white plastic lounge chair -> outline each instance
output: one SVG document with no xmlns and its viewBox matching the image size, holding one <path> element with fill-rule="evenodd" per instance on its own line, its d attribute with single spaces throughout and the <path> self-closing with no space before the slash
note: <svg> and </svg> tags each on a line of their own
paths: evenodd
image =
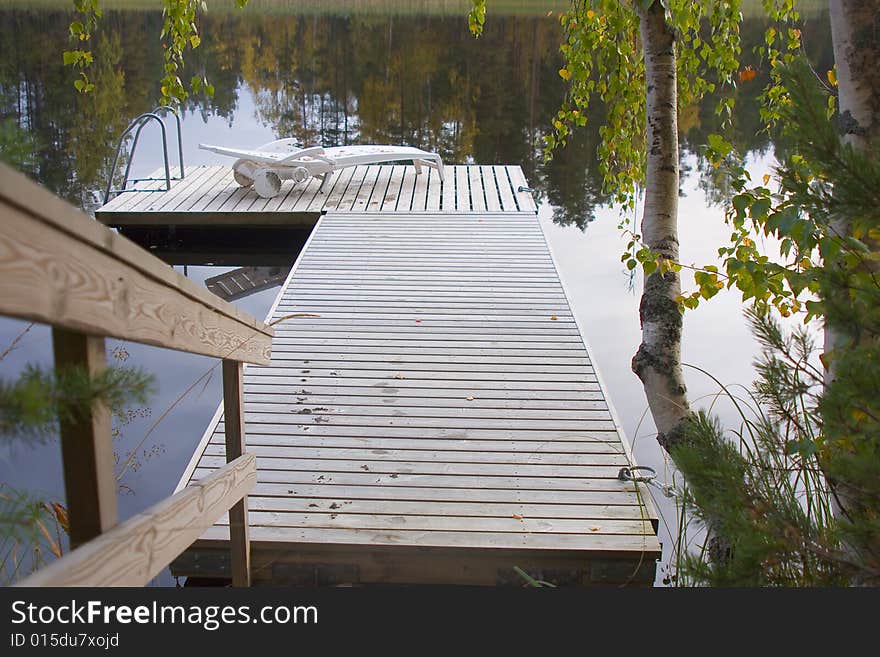
<svg viewBox="0 0 880 657">
<path fill-rule="evenodd" d="M 281 139 L 263 145 L 253 150 L 231 148 L 199 143 L 199 148 L 227 156 L 238 158 L 233 165 L 233 174 L 237 183 L 244 187 L 252 186 L 261 197 L 270 198 L 279 194 L 283 180 L 291 179 L 296 183 L 302 183 L 316 176 L 322 179 L 321 191 L 327 191 L 335 171 L 347 167 L 398 161 L 412 161 L 419 174 L 423 165 L 435 168 L 443 181 L 443 164 L 439 155 L 416 148 L 404 146 L 362 145 L 324 148 L 320 147 L 299 148 L 293 139 Z"/>
</svg>

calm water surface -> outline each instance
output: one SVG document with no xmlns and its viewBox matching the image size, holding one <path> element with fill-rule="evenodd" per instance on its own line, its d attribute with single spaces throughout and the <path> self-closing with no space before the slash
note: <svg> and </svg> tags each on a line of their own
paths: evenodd
<svg viewBox="0 0 880 657">
<path fill-rule="evenodd" d="M 461 17 L 275 14 L 253 6 L 243 12 L 215 12 L 202 18 L 203 44 L 190 59 L 191 73 L 205 73 L 217 89 L 214 98 L 193 97 L 184 108 L 184 155 L 187 165 L 229 163 L 196 147 L 200 141 L 245 147 L 292 135 L 306 144 L 407 143 L 439 152 L 447 163 L 520 163 L 541 199 L 539 217 L 608 394 L 639 462 L 665 470 L 641 387 L 628 365 L 640 341 L 637 309 L 641 280 L 632 280 L 619 261 L 625 242 L 618 229 L 619 217 L 601 193 L 594 152 L 598 134 L 587 128 L 546 166 L 538 144 L 566 91 L 558 75 L 561 32 L 556 21 L 545 16 L 492 17 L 482 40 L 471 40 Z M 95 47 L 94 94 L 80 97 L 72 91 L 72 75 L 60 65 L 69 16 L 51 9 L 9 9 L 0 7 L 0 147 L 27 152 L 20 166 L 57 193 L 88 209 L 105 183 L 115 139 L 132 117 L 153 107 L 162 58 L 158 38 L 162 17 L 156 11 L 108 11 Z M 158 391 L 145 413 L 123 428 L 117 446 L 121 461 L 134 450 L 137 466 L 125 472 L 119 510 L 124 518 L 158 501 L 174 488 L 221 397 L 217 368 L 149 433 L 151 426 L 195 380 L 217 364 L 208 358 L 127 344 L 128 363 L 142 366 L 156 376 Z M 717 247 L 728 237 L 720 206 L 711 204 L 723 194 L 709 168 L 693 152 L 714 127 L 710 99 L 683 116 L 684 169 L 680 214 L 683 262 L 714 262 Z M 727 384 L 749 384 L 756 350 L 735 295 L 724 293 L 685 320 L 684 361 L 712 373 Z M 63 500 L 58 444 L 41 447 L 6 449 L 0 459 L 0 480 Z M 754 100 L 762 82 L 741 85 L 735 141 L 758 176 L 772 166 L 772 142 L 760 130 Z M 0 376 L 11 378 L 28 362 L 51 363 L 50 333 L 45 326 L 34 326 L 0 365 Z M 831 62 L 827 17 L 816 14 L 803 28 L 808 52 L 821 70 Z M 155 134 L 143 142 L 131 169 L 143 176 L 161 164 L 161 152 Z M 717 385 L 692 368 L 686 374 L 692 398 L 705 406 L 714 403 Z M 277 292 L 277 287 L 234 302 L 260 319 L 265 316 Z M 27 324 L 1 320 L 0 344 L 5 348 Z M 763 27 L 759 20 L 746 20 L 743 33 L 747 50 L 761 38 Z M 227 269 L 189 266 L 188 275 L 198 282 Z M 659 499 L 665 522 L 675 528 L 674 508 Z M 719 401 L 714 408 L 730 424 L 737 418 Z M 670 530 L 660 527 L 668 556 Z M 602 121 L 600 109 L 590 124 Z"/>
</svg>

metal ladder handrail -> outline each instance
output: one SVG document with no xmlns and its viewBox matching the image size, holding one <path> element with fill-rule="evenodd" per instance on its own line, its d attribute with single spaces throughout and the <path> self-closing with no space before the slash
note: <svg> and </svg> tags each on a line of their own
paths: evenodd
<svg viewBox="0 0 880 657">
<path fill-rule="evenodd" d="M 181 118 L 175 108 L 168 106 L 158 106 L 150 112 L 143 113 L 130 122 L 128 126 L 119 137 L 104 196 L 104 204 L 108 203 L 111 195 L 132 191 L 166 191 L 170 190 L 171 181 L 167 142 L 167 133 L 165 123 L 160 114 L 172 113 L 176 122 L 180 175 L 173 180 L 182 180 L 185 176 L 183 157 Z M 143 178 L 129 179 L 130 170 L 141 131 L 152 119 L 159 123 L 162 136 L 165 189 L 161 190 L 136 190 L 127 188 L 128 182 L 139 182 L 157 180 L 162 180 L 162 178 Z M 121 187 L 117 189 L 112 189 L 113 177 L 116 170 L 124 141 L 127 135 L 136 129 L 124 175 Z"/>
</svg>

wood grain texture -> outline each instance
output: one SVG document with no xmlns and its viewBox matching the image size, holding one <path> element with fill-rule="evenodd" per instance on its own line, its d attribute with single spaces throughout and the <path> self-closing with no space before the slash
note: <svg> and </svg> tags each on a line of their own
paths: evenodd
<svg viewBox="0 0 880 657">
<path fill-rule="evenodd" d="M 190 485 L 177 494 L 137 515 L 19 582 L 18 586 L 31 587 L 48 586 L 86 587 L 105 586 L 143 586 L 162 570 L 231 507 L 245 497 L 256 481 L 256 464 L 254 455 L 245 455 L 222 467 L 203 479 Z"/>
<path fill-rule="evenodd" d="M 222 377 L 225 430 L 224 434 L 225 442 L 223 452 L 227 463 L 231 463 L 244 455 L 246 449 L 245 440 L 243 391 L 243 366 L 241 362 L 224 360 L 222 366 Z M 249 530 L 248 521 L 248 499 L 244 497 L 229 509 L 230 540 L 232 583 L 234 587 L 249 587 L 251 582 Z"/>
<path fill-rule="evenodd" d="M 70 543 L 72 547 L 77 547 L 111 529 L 117 522 L 117 483 L 115 474 L 110 412 L 103 403 L 96 403 L 87 409 L 81 409 L 74 418 L 63 417 L 59 420 Z M 90 336 L 53 327 L 52 333 L 55 368 L 59 371 L 70 368 L 82 368 L 92 377 L 98 376 L 106 367 L 105 339 L 101 337 Z"/>
<path fill-rule="evenodd" d="M 123 237 L 97 223 L 23 177 L 0 164 L 0 314 L 47 323 L 75 331 L 118 338 L 218 357 L 233 357 L 247 362 L 264 363 L 268 361 L 273 330 L 207 291 Z"/>
</svg>

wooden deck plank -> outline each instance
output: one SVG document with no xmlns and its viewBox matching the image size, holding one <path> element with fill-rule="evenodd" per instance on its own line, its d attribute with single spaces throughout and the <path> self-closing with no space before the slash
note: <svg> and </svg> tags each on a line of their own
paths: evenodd
<svg viewBox="0 0 880 657">
<path fill-rule="evenodd" d="M 399 486 L 473 490 L 546 491 L 571 491 L 575 492 L 590 491 L 626 491 L 630 493 L 629 501 L 639 500 L 632 486 L 624 486 L 614 477 L 565 477 L 551 476 L 497 475 L 490 478 L 484 475 L 419 473 L 371 472 L 360 470 L 353 472 L 320 472 L 261 468 L 258 461 L 257 483 L 322 485 L 327 487 L 327 495 L 332 496 L 334 486 L 372 486 L 380 489 Z M 200 467 L 193 472 L 193 481 L 197 481 L 217 469 L 213 466 Z"/>
<path fill-rule="evenodd" d="M 522 170 L 519 166 L 508 166 L 507 168 L 514 194 L 520 211 L 535 212 L 538 210 L 532 193 L 523 190 L 529 187 L 524 176 Z"/>
<path fill-rule="evenodd" d="M 291 209 L 292 212 L 306 212 L 314 200 L 318 195 L 322 183 L 319 178 L 311 178 L 304 186 L 303 193 Z"/>
<path fill-rule="evenodd" d="M 223 172 L 223 176 L 215 185 L 214 189 L 205 194 L 195 203 L 189 208 L 189 212 L 196 213 L 202 212 L 222 195 L 230 195 L 239 185 L 234 179 L 232 175 L 231 169 L 227 169 Z"/>
<path fill-rule="evenodd" d="M 222 183 L 227 177 L 227 171 L 220 169 L 216 169 L 207 173 L 198 187 L 193 190 L 176 206 L 175 211 L 182 212 L 188 212 L 206 196 L 210 198 L 215 194 L 217 189 L 223 187 Z"/>
<path fill-rule="evenodd" d="M 129 193 L 132 200 L 125 208 L 126 213 L 137 211 L 148 207 L 152 212 L 155 207 L 162 207 L 166 201 L 170 201 L 179 195 L 182 190 L 190 186 L 199 177 L 205 172 L 204 168 L 199 168 L 189 172 L 191 174 L 181 181 L 172 181 L 172 185 L 170 190 L 165 192 L 148 192 L 141 194 L 134 192 Z M 150 184 L 151 189 L 164 189 L 164 180 L 156 184 Z"/>
<path fill-rule="evenodd" d="M 456 192 L 455 188 L 456 182 L 455 166 L 446 166 L 444 173 L 444 180 L 441 186 L 441 210 L 445 213 L 454 213 L 456 209 Z"/>
<path fill-rule="evenodd" d="M 366 211 L 377 182 L 381 167 L 377 165 L 370 165 L 367 169 L 360 189 L 352 204 L 352 212 L 364 212 Z"/>
<path fill-rule="evenodd" d="M 621 535 L 638 535 L 646 530 L 647 521 L 628 519 L 616 519 L 526 518 L 484 516 L 479 518 L 465 517 L 400 515 L 394 516 L 348 513 L 332 513 L 255 510 L 249 515 L 255 529 L 262 526 L 277 528 L 388 530 L 407 530 L 431 532 L 443 531 L 486 534 L 490 533 L 535 534 L 557 534 L 585 536 L 602 531 L 602 536 Z"/>
<path fill-rule="evenodd" d="M 401 165 L 396 165 L 392 167 L 392 172 L 390 176 L 384 199 L 381 205 L 380 209 L 383 214 L 389 212 L 394 212 L 396 208 L 405 171 L 405 167 Z"/>
<path fill-rule="evenodd" d="M 489 212 L 500 212 L 502 208 L 499 194 L 497 181 L 495 177 L 494 168 L 490 165 L 482 165 L 480 169 L 486 201 L 486 210 Z"/>
<path fill-rule="evenodd" d="M 478 166 L 469 166 L 467 169 L 469 181 L 469 185 L 471 201 L 471 207 L 474 213 L 483 213 L 487 210 L 485 196 L 484 185 L 481 168 Z"/>
<path fill-rule="evenodd" d="M 366 464 L 385 461 L 389 459 L 408 462 L 462 463 L 481 462 L 497 464 L 524 465 L 539 461 L 542 465 L 583 466 L 593 464 L 623 467 L 627 465 L 626 457 L 623 452 L 616 453 L 556 454 L 546 452 L 534 454 L 526 452 L 484 452 L 472 450 L 446 451 L 397 448 L 343 448 L 284 446 L 284 453 L 289 459 L 353 461 Z M 263 445 L 252 443 L 249 447 L 249 452 L 259 457 L 269 457 L 278 453 L 280 444 Z M 203 453 L 213 456 L 225 456 L 225 445 L 211 442 Z"/>
<path fill-rule="evenodd" d="M 267 483 L 258 483 L 253 490 L 251 499 L 268 501 L 272 498 L 280 498 L 284 500 L 315 499 L 330 503 L 339 499 L 388 502 L 424 502 L 490 504 L 494 503 L 515 504 L 551 505 L 555 508 L 571 505 L 587 505 L 601 508 L 620 509 L 624 515 L 631 508 L 643 513 L 643 506 L 632 504 L 633 494 L 630 490 L 608 491 L 601 490 L 555 491 L 522 489 L 517 490 L 486 488 L 463 489 L 459 488 L 435 488 L 419 486 L 391 486 L 312 484 L 297 483 L 292 489 L 289 484 Z"/>
<path fill-rule="evenodd" d="M 293 347 L 300 353 L 317 355 L 318 358 L 328 358 L 324 354 L 381 354 L 394 353 L 402 356 L 418 354 L 432 356 L 469 356 L 492 357 L 500 356 L 511 357 L 528 357 L 546 359 L 553 363 L 555 358 L 583 358 L 588 361 L 576 347 L 570 344 L 568 348 L 551 343 L 545 343 L 541 349 L 531 349 L 521 346 L 483 347 L 479 342 L 475 348 L 467 343 L 435 341 L 426 345 L 422 340 L 399 343 L 385 343 L 381 345 L 365 344 L 352 340 L 341 340 L 336 343 L 309 337 L 293 338 L 278 336 L 275 341 L 276 349 L 290 354 L 289 348 Z"/>
<path fill-rule="evenodd" d="M 345 192 L 334 209 L 337 212 L 343 212 L 350 211 L 360 192 L 364 179 L 369 168 L 368 166 L 360 165 L 354 168 L 351 179 Z"/>
<path fill-rule="evenodd" d="M 169 192 L 162 194 L 155 194 L 147 199 L 147 206 L 150 211 L 157 212 L 172 212 L 193 193 L 198 193 L 203 182 L 211 177 L 214 170 L 208 167 L 196 167 L 185 179 L 174 184 Z M 133 209 L 139 207 L 134 205 Z"/>
<path fill-rule="evenodd" d="M 466 166 L 458 166 L 454 167 L 455 175 L 456 194 L 455 201 L 455 211 L 466 213 L 471 211 L 470 191 L 469 178 Z"/>
<path fill-rule="evenodd" d="M 422 212 L 426 211 L 427 207 L 428 187 L 430 179 L 430 173 L 432 170 L 423 166 L 421 172 L 416 176 L 413 194 L 413 198 L 410 210 L 413 212 Z"/>
<path fill-rule="evenodd" d="M 474 430 L 485 429 L 510 430 L 521 429 L 536 431 L 574 431 L 586 429 L 603 430 L 612 430 L 616 428 L 611 418 L 582 420 L 549 420 L 537 418 L 472 418 L 449 415 L 451 417 L 370 416 L 366 415 L 356 416 L 320 414 L 302 415 L 295 413 L 281 413 L 261 412 L 246 410 L 245 420 L 250 424 L 270 425 L 289 428 L 293 432 L 295 427 L 331 426 L 335 428 L 344 427 L 366 427 L 425 428 Z"/>
<path fill-rule="evenodd" d="M 501 207 L 503 211 L 514 212 L 518 210 L 506 167 L 499 165 L 494 165 L 493 168 L 501 203 Z"/>
<path fill-rule="evenodd" d="M 265 394 L 262 399 L 249 398 L 249 410 L 254 413 L 287 413 L 297 415 L 339 416 L 374 417 L 450 418 L 461 417 L 475 420 L 480 418 L 505 419 L 512 414 L 508 406 L 483 408 L 472 404 L 461 403 L 457 406 L 453 405 L 419 405 L 411 402 L 391 405 L 387 404 L 382 405 L 337 402 L 323 405 L 312 402 L 304 402 L 296 403 L 279 399 L 265 399 Z M 601 407 L 574 409 L 546 408 L 519 408 L 518 419 L 557 420 L 585 420 L 608 419 L 608 409 Z"/>
<path fill-rule="evenodd" d="M 143 198 L 147 194 L 136 194 L 130 191 L 115 194 L 103 207 L 107 212 L 117 212 L 132 204 L 138 198 Z M 160 168 L 148 175 L 147 178 L 153 178 L 153 180 L 145 180 L 134 183 L 127 189 L 146 191 L 151 190 L 164 189 L 165 184 L 164 177 L 164 168 Z M 170 174 L 173 178 L 179 175 L 179 167 L 171 167 Z M 161 177 L 161 181 L 157 179 Z"/>
<path fill-rule="evenodd" d="M 413 194 L 416 182 L 416 175 L 414 166 L 403 166 L 403 177 L 395 208 L 397 213 L 410 213 L 413 201 Z"/>
<path fill-rule="evenodd" d="M 227 184 L 222 191 L 221 191 L 202 208 L 203 212 L 208 213 L 213 213 L 220 212 L 221 208 L 225 207 L 228 201 L 234 196 L 238 195 L 239 199 L 245 192 L 245 188 L 241 187 L 233 178 L 231 184 Z M 287 194 L 281 194 L 281 199 L 285 198 Z"/>
<path fill-rule="evenodd" d="M 250 503 L 254 510 L 269 512 L 277 511 L 303 514 L 332 512 L 341 509 L 347 514 L 374 515 L 439 516 L 477 518 L 485 517 L 510 518 L 517 516 L 530 519 L 610 519 L 641 520 L 640 506 L 606 505 L 536 504 L 510 502 L 504 503 L 482 503 L 418 500 L 365 500 L 340 496 L 329 500 L 318 494 L 314 497 L 252 497 Z"/>
<path fill-rule="evenodd" d="M 587 552 L 603 552 L 643 554 L 645 559 L 650 560 L 657 557 L 656 543 L 650 539 L 648 529 L 636 534 L 622 535 L 593 533 L 575 535 L 551 533 L 520 533 L 432 531 L 399 529 L 368 532 L 359 529 L 343 528 L 287 528 L 260 525 L 253 527 L 252 542 L 307 544 L 356 544 L 376 546 L 383 545 L 417 545 L 423 547 L 459 547 L 477 549 L 575 550 Z M 208 539 L 223 541 L 226 531 L 226 526 L 216 525 L 203 536 Z"/>
<path fill-rule="evenodd" d="M 259 424 L 247 421 L 248 434 L 273 435 L 284 435 L 302 437 L 373 437 L 409 439 L 418 438 L 468 440 L 487 440 L 500 441 L 521 440 L 532 441 L 540 439 L 546 442 L 581 442 L 593 440 L 603 442 L 616 440 L 616 428 L 608 429 L 591 429 L 583 427 L 576 430 L 557 430 L 494 428 L 445 428 L 390 426 L 383 427 L 332 425 L 301 425 Z"/>
<path fill-rule="evenodd" d="M 440 174 L 436 169 L 429 169 L 427 173 L 429 177 L 428 188 L 426 202 L 426 211 L 439 211 L 441 207 L 441 198 L 442 184 L 439 178 Z"/>
<path fill-rule="evenodd" d="M 377 177 L 368 202 L 366 208 L 366 212 L 380 212 L 387 194 L 393 168 L 388 166 L 382 166 Z"/>
<path fill-rule="evenodd" d="M 346 168 L 336 174 L 333 181 L 333 186 L 326 199 L 324 207 L 329 210 L 336 208 L 346 191 L 350 183 L 355 172 L 355 168 Z"/>
</svg>

